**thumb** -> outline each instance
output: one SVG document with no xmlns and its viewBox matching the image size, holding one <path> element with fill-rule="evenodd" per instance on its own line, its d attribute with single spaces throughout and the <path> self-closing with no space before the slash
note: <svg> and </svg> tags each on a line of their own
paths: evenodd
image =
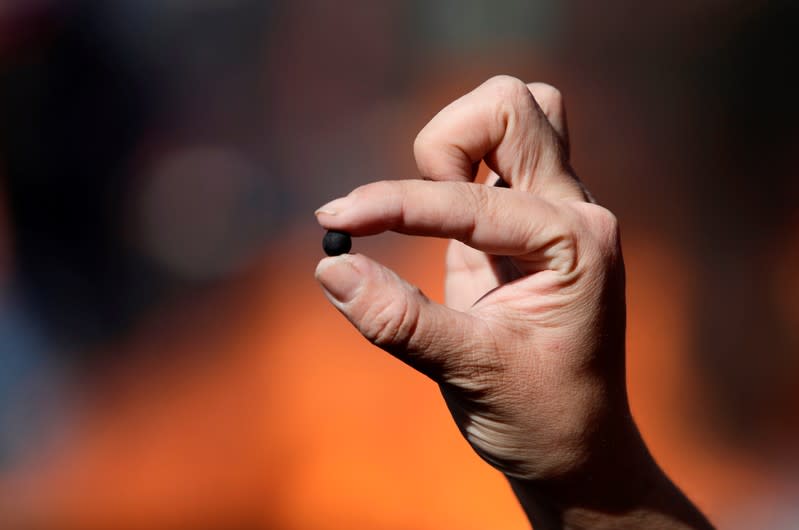
<svg viewBox="0 0 799 530">
<path fill-rule="evenodd" d="M 483 321 L 472 315 L 454 310 L 430 300 L 417 288 L 404 281 L 395 273 L 363 255 L 347 254 L 323 259 L 317 267 L 316 276 L 329 300 L 359 331 L 365 338 L 440 384 L 447 384 L 476 390 L 481 386 L 475 375 L 487 375 L 499 368 L 496 356 L 489 355 L 487 326 Z"/>
</svg>

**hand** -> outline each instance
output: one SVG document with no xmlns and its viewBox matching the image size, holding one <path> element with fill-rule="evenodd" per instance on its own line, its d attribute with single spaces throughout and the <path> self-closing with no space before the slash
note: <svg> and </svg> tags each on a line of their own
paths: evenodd
<svg viewBox="0 0 799 530">
<path fill-rule="evenodd" d="M 419 170 L 430 181 L 412 180 L 372 183 L 318 209 L 318 220 L 323 227 L 362 236 L 388 231 L 452 239 L 446 258 L 446 305 L 436 304 L 387 268 L 359 254 L 322 259 L 316 272 L 328 298 L 369 340 L 436 381 L 461 432 L 477 453 L 509 478 L 532 520 L 555 527 L 570 518 L 597 524 L 593 514 L 614 505 L 617 511 L 636 512 L 652 488 L 662 490 L 661 474 L 648 455 L 631 419 L 625 388 L 624 344 L 625 326 L 624 273 L 616 217 L 591 201 L 570 167 L 565 113 L 558 91 L 544 84 L 527 85 L 510 77 L 495 77 L 445 108 L 422 130 L 413 146 Z M 478 163 L 488 164 L 494 186 L 473 183 Z M 619 488 L 620 494 L 608 492 L 623 474 L 633 485 Z"/>
</svg>

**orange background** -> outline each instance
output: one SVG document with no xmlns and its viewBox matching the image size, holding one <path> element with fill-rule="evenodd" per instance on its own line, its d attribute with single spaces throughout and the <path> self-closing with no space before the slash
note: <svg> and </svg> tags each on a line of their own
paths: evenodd
<svg viewBox="0 0 799 530">
<path fill-rule="evenodd" d="M 0 316 L 17 311 L 42 324 L 46 315 L 19 302 L 26 232 L 17 210 L 26 175 L 7 162 L 29 147 L 42 161 L 52 156 L 50 145 L 22 145 L 9 141 L 43 113 L 37 94 L 52 86 L 60 108 L 75 112 L 75 148 L 85 147 L 90 162 L 66 175 L 92 204 L 108 205 L 117 243 L 135 254 L 134 275 L 109 286 L 109 300 L 136 296 L 141 262 L 157 270 L 168 287 L 125 323 L 97 340 L 43 343 L 57 381 L 55 417 L 40 416 L 45 426 L 22 437 L 22 449 L 4 454 L 5 442 L 24 431 L 28 403 L 16 396 L 0 404 L 0 529 L 268 529 L 272 530 L 528 528 L 528 524 L 503 478 L 472 453 L 450 418 L 435 385 L 362 339 L 325 300 L 313 277 L 323 237 L 311 214 L 317 206 L 369 180 L 416 177 L 411 144 L 416 133 L 437 110 L 492 75 L 503 73 L 559 86 L 568 106 L 574 167 L 590 190 L 621 219 L 628 278 L 628 380 L 633 413 L 657 460 L 686 494 L 722 528 L 792 528 L 799 493 L 797 395 L 792 379 L 799 369 L 799 210 L 795 205 L 796 102 L 786 61 L 792 49 L 775 40 L 777 22 L 798 22 L 766 2 L 601 2 L 360 2 L 264 2 L 242 2 L 122 3 L 84 3 L 97 25 L 40 1 L 32 14 L 0 8 L 0 82 L 18 95 L 2 100 L 19 118 L 0 122 Z M 75 31 L 90 58 L 111 42 L 123 49 L 109 61 L 151 88 L 158 112 L 128 139 L 121 164 L 123 197 L 116 202 L 94 188 L 79 169 L 92 170 L 102 136 L 123 135 L 131 115 L 84 141 L 81 128 L 137 96 L 133 84 L 79 85 L 92 68 L 60 65 L 61 34 Z M 440 301 L 445 242 L 386 234 L 354 241 L 354 250 L 375 257 Z M 69 268 L 58 249 L 84 243 L 79 232 L 49 244 L 36 262 Z M 59 75 L 83 89 L 116 97 L 110 111 L 91 98 L 63 96 Z M 85 305 L 78 295 L 57 317 L 102 315 L 109 307 Z M 33 370 L 14 383 L 40 391 L 52 380 Z M 25 343 L 6 340 L 0 325 L 0 370 L 11 370 L 3 355 Z M 248 199 L 264 217 L 240 216 Z M 52 199 L 46 180 L 34 198 Z M 779 333 L 756 318 L 768 314 Z M 96 279 L 78 266 L 73 275 Z"/>
</svg>

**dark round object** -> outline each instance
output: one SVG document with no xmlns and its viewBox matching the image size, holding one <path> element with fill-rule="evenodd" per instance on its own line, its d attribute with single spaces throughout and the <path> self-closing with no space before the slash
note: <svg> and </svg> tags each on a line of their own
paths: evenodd
<svg viewBox="0 0 799 530">
<path fill-rule="evenodd" d="M 323 239 L 323 249 L 328 256 L 335 256 L 347 253 L 350 251 L 352 244 L 350 235 L 345 232 L 330 230 L 325 235 Z"/>
</svg>

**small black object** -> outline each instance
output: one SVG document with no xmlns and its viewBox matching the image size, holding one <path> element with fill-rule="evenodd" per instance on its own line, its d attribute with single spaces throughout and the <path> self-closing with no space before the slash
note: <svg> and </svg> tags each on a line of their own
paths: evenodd
<svg viewBox="0 0 799 530">
<path fill-rule="evenodd" d="M 350 235 L 345 232 L 330 230 L 325 235 L 323 239 L 323 249 L 328 256 L 335 256 L 350 252 L 352 244 Z"/>
</svg>

